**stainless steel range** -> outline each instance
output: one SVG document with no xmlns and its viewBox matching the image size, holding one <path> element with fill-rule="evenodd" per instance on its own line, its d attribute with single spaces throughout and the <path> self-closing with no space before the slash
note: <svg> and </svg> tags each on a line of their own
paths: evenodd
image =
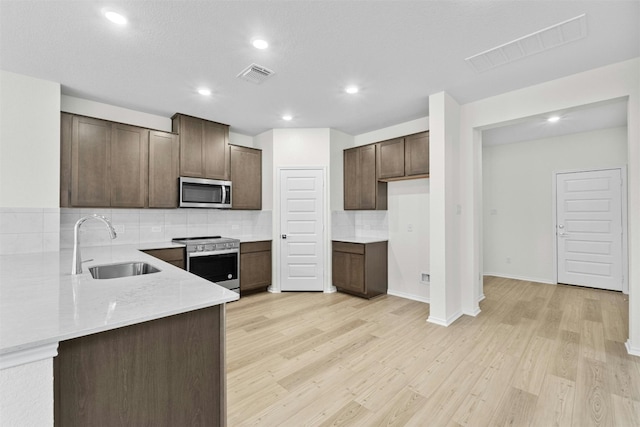
<svg viewBox="0 0 640 427">
<path fill-rule="evenodd" d="M 236 292 L 239 293 L 239 252 L 240 240 L 218 236 L 209 236 L 205 237 L 195 237 L 175 238 L 171 240 L 174 242 L 186 245 L 186 269 L 190 272 Z"/>
</svg>

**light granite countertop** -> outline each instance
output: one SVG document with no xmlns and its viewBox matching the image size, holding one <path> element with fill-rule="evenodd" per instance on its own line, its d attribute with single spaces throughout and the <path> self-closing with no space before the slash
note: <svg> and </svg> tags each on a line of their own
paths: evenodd
<svg viewBox="0 0 640 427">
<path fill-rule="evenodd" d="M 148 255 L 138 250 L 183 246 L 165 242 L 156 244 L 120 245 L 81 248 L 83 260 L 94 259 L 83 263 L 83 274 L 71 275 L 72 250 L 31 254 L 0 256 L 0 356 L 61 341 L 237 300 L 238 294 Z M 160 272 L 145 275 L 113 279 L 94 280 L 88 271 L 90 266 L 128 261 L 143 261 L 159 268 Z"/>
<path fill-rule="evenodd" d="M 344 242 L 349 243 L 366 244 L 371 243 L 384 242 L 388 241 L 388 238 L 372 237 L 358 237 L 350 236 L 352 237 L 336 238 L 332 238 L 332 241 Z"/>
</svg>

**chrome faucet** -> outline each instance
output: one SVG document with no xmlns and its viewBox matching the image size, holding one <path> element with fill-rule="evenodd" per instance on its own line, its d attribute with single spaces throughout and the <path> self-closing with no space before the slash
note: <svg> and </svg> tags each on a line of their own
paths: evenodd
<svg viewBox="0 0 640 427">
<path fill-rule="evenodd" d="M 79 236 L 80 226 L 86 221 L 90 219 L 96 219 L 102 221 L 108 228 L 110 235 L 111 239 L 115 239 L 117 236 L 116 232 L 109 220 L 105 217 L 100 215 L 93 214 L 81 218 L 75 223 L 74 230 L 74 246 L 72 264 L 72 270 L 71 274 L 73 275 L 82 274 L 82 261 L 81 257 Z"/>
</svg>

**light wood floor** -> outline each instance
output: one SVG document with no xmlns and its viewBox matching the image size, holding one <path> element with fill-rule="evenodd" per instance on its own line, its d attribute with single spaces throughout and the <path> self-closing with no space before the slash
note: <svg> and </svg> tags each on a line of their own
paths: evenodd
<svg viewBox="0 0 640 427">
<path fill-rule="evenodd" d="M 464 316 L 447 328 L 427 323 L 429 305 L 386 295 L 369 301 L 344 294 L 297 293 L 255 294 L 227 306 L 228 425 L 232 427 L 253 425 L 262 426 L 505 426 L 640 426 L 640 358 L 628 355 L 624 346 L 628 333 L 628 299 L 620 293 L 560 285 L 556 286 L 489 277 L 485 282 L 485 300 L 480 303 L 482 311 L 476 318 Z"/>
</svg>

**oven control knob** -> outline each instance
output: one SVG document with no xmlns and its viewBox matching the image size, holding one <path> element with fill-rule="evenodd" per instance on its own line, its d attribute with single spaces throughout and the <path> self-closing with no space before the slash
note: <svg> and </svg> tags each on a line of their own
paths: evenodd
<svg viewBox="0 0 640 427">
<path fill-rule="evenodd" d="M 214 249 L 215 245 L 211 244 L 209 245 L 205 245 L 205 250 L 210 251 Z"/>
<path fill-rule="evenodd" d="M 196 251 L 202 251 L 204 250 L 204 246 L 202 245 L 197 245 L 196 247 Z"/>
</svg>

